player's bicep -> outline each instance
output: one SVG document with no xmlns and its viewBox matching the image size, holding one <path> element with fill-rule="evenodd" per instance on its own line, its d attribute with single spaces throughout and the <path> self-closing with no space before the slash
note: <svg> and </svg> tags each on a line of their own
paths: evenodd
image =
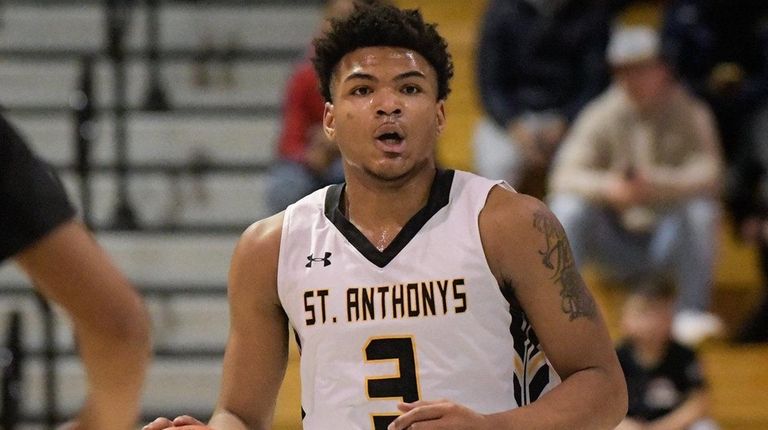
<svg viewBox="0 0 768 430">
<path fill-rule="evenodd" d="M 246 232 L 238 245 L 232 260 L 229 277 L 230 331 L 225 356 L 219 407 L 236 415 L 252 428 L 268 428 L 274 409 L 275 401 L 284 375 L 288 354 L 288 337 L 287 318 L 280 305 L 277 293 L 276 273 L 279 248 L 279 229 L 275 230 L 276 220 L 270 219 L 273 225 L 258 225 Z"/>
<path fill-rule="evenodd" d="M 561 225 L 546 206 L 534 199 L 519 195 L 511 199 L 503 195 L 495 199 L 493 193 L 489 198 L 490 211 L 485 226 L 484 242 L 491 266 L 499 281 L 512 287 L 512 293 L 529 319 L 548 357 L 562 377 L 582 369 L 604 364 L 613 354 L 612 345 L 605 326 L 594 299 L 575 265 L 568 240 Z"/>
</svg>

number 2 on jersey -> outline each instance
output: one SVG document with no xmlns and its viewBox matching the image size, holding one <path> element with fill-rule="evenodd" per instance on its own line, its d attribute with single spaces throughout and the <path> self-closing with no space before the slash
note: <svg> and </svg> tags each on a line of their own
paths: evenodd
<svg viewBox="0 0 768 430">
<path fill-rule="evenodd" d="M 414 402 L 420 399 L 414 344 L 413 338 L 409 336 L 398 337 L 372 338 L 364 347 L 365 361 L 370 362 L 389 360 L 396 360 L 396 374 L 376 377 L 370 377 L 366 379 L 366 393 L 370 399 L 395 399 L 407 402 Z M 399 415 L 394 412 L 390 414 L 372 415 L 374 430 L 386 430 L 387 426 Z"/>
</svg>

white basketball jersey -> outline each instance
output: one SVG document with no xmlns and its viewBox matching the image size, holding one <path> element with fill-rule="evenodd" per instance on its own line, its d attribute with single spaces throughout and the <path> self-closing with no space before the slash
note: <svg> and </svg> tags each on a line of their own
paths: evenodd
<svg viewBox="0 0 768 430">
<path fill-rule="evenodd" d="M 343 185 L 334 185 L 320 190 L 292 205 L 285 211 L 278 267 L 278 293 L 300 345 L 303 427 L 310 430 L 345 429 L 383 430 L 398 414 L 396 403 L 402 401 L 450 399 L 482 413 L 498 412 L 528 404 L 559 382 L 519 306 L 510 304 L 488 266 L 479 236 L 478 217 L 495 182 L 466 172 L 438 171 L 426 206 L 413 217 L 385 250 L 380 252 L 344 216 L 339 207 Z"/>
</svg>

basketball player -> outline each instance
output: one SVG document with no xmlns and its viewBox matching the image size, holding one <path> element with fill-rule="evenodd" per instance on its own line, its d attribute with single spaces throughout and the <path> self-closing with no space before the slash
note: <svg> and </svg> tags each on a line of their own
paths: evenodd
<svg viewBox="0 0 768 430">
<path fill-rule="evenodd" d="M 13 259 L 44 297 L 60 306 L 71 319 L 87 378 L 87 398 L 79 416 L 64 428 L 85 430 L 106 428 L 125 430 L 134 428 L 138 415 L 141 388 L 150 355 L 149 320 L 140 297 L 83 225 L 79 222 L 62 186 L 52 169 L 33 154 L 13 127 L 0 115 L 0 262 L 8 258 Z"/>
<path fill-rule="evenodd" d="M 220 399 L 208 426 L 217 429 L 269 429 L 288 354 L 289 326 L 300 346 L 303 428 L 313 430 L 342 429 L 609 429 L 619 423 L 628 406 L 622 374 L 602 317 L 573 263 L 566 237 L 558 222 L 540 201 L 513 192 L 503 184 L 464 172 L 436 169 L 435 144 L 446 123 L 445 104 L 452 67 L 445 42 L 433 26 L 424 23 L 418 11 L 403 11 L 390 6 L 360 7 L 346 19 L 335 21 L 330 31 L 315 41 L 315 64 L 325 99 L 324 130 L 340 146 L 347 183 L 321 189 L 274 216 L 253 224 L 244 234 L 234 253 L 230 276 L 231 332 L 226 350 Z M 172 421 L 160 417 L 145 428 L 155 430 L 200 422 L 184 415 Z"/>
</svg>

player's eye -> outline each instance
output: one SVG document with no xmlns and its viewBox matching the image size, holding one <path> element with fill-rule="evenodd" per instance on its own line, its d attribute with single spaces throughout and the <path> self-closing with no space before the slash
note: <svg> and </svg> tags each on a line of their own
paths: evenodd
<svg viewBox="0 0 768 430">
<path fill-rule="evenodd" d="M 351 94 L 353 95 L 360 96 L 364 96 L 369 94 L 373 91 L 368 87 L 364 86 L 360 86 L 352 89 Z"/>
<path fill-rule="evenodd" d="M 421 88 L 415 85 L 406 85 L 402 88 L 402 92 L 405 94 L 417 94 L 421 92 Z"/>
</svg>

